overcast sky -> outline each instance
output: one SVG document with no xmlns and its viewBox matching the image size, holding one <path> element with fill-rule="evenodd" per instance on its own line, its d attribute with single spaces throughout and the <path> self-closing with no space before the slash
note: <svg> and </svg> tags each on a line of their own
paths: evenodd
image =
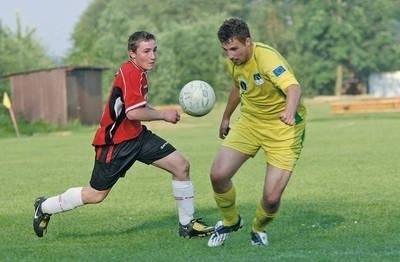
<svg viewBox="0 0 400 262">
<path fill-rule="evenodd" d="M 50 55 L 55 56 L 65 56 L 67 51 L 72 45 L 70 39 L 75 25 L 84 11 L 93 0 L 0 0 L 0 19 L 2 24 L 14 30 L 16 26 L 16 13 L 19 14 L 23 28 L 27 27 L 32 28 L 36 28 L 35 36 L 40 39 L 45 48 L 48 49 Z"/>
</svg>

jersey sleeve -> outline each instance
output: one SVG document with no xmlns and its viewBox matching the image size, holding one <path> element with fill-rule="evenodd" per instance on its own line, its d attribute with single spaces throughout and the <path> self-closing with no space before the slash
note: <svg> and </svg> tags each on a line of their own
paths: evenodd
<svg viewBox="0 0 400 262">
<path fill-rule="evenodd" d="M 127 70 L 123 67 L 121 67 L 120 72 L 123 84 L 122 83 L 123 95 L 124 93 L 125 113 L 133 109 L 138 108 L 144 106 L 147 102 L 144 95 L 142 91 L 142 78 L 141 73 L 133 70 Z"/>
<path fill-rule="evenodd" d="M 286 93 L 287 88 L 291 85 L 295 84 L 299 84 L 292 70 L 287 62 L 281 55 L 274 52 L 267 52 L 265 59 L 261 59 L 261 63 L 260 67 L 263 68 L 264 73 L 271 81 L 274 85 L 280 89 L 285 93 Z"/>
</svg>

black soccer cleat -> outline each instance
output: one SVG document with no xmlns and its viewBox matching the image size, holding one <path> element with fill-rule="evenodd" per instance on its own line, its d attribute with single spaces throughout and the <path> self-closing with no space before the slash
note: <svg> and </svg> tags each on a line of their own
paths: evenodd
<svg viewBox="0 0 400 262">
<path fill-rule="evenodd" d="M 40 197 L 35 200 L 34 207 L 35 211 L 33 221 L 33 227 L 35 234 L 39 237 L 43 237 L 43 234 L 47 231 L 47 227 L 51 216 L 51 214 L 43 213 L 41 207 L 42 203 L 47 199 L 43 197 Z"/>
<path fill-rule="evenodd" d="M 208 225 L 202 221 L 201 222 L 201 218 L 197 219 L 193 219 L 186 225 L 179 224 L 179 236 L 184 238 L 201 237 L 205 237 L 211 235 L 214 231 L 214 227 Z"/>
</svg>

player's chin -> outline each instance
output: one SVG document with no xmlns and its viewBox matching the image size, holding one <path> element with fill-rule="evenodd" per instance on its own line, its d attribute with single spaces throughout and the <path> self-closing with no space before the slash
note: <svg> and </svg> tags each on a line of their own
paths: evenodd
<svg viewBox="0 0 400 262">
<path fill-rule="evenodd" d="M 147 64 L 145 69 L 148 70 L 152 70 L 154 67 L 155 63 L 150 63 L 148 64 Z"/>
<path fill-rule="evenodd" d="M 239 59 L 231 59 L 232 62 L 237 66 L 241 65 L 242 63 L 243 65 L 243 61 Z"/>
</svg>

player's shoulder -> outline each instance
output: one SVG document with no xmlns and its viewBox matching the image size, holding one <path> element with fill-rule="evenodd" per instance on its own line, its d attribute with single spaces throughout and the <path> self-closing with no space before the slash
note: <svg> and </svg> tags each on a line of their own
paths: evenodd
<svg viewBox="0 0 400 262">
<path fill-rule="evenodd" d="M 276 49 L 269 45 L 259 42 L 254 42 L 254 50 L 255 54 L 261 56 L 265 55 L 266 56 L 275 55 L 279 53 Z"/>
<path fill-rule="evenodd" d="M 255 43 L 254 54 L 255 59 L 259 68 L 264 68 L 268 70 L 271 70 L 278 65 L 284 64 L 286 65 L 287 63 L 283 56 L 274 48 L 266 44 L 260 43 Z"/>
<path fill-rule="evenodd" d="M 128 60 L 122 64 L 121 65 L 118 73 L 120 74 L 127 75 L 131 75 L 131 74 L 140 76 L 142 72 L 132 61 Z"/>
</svg>

